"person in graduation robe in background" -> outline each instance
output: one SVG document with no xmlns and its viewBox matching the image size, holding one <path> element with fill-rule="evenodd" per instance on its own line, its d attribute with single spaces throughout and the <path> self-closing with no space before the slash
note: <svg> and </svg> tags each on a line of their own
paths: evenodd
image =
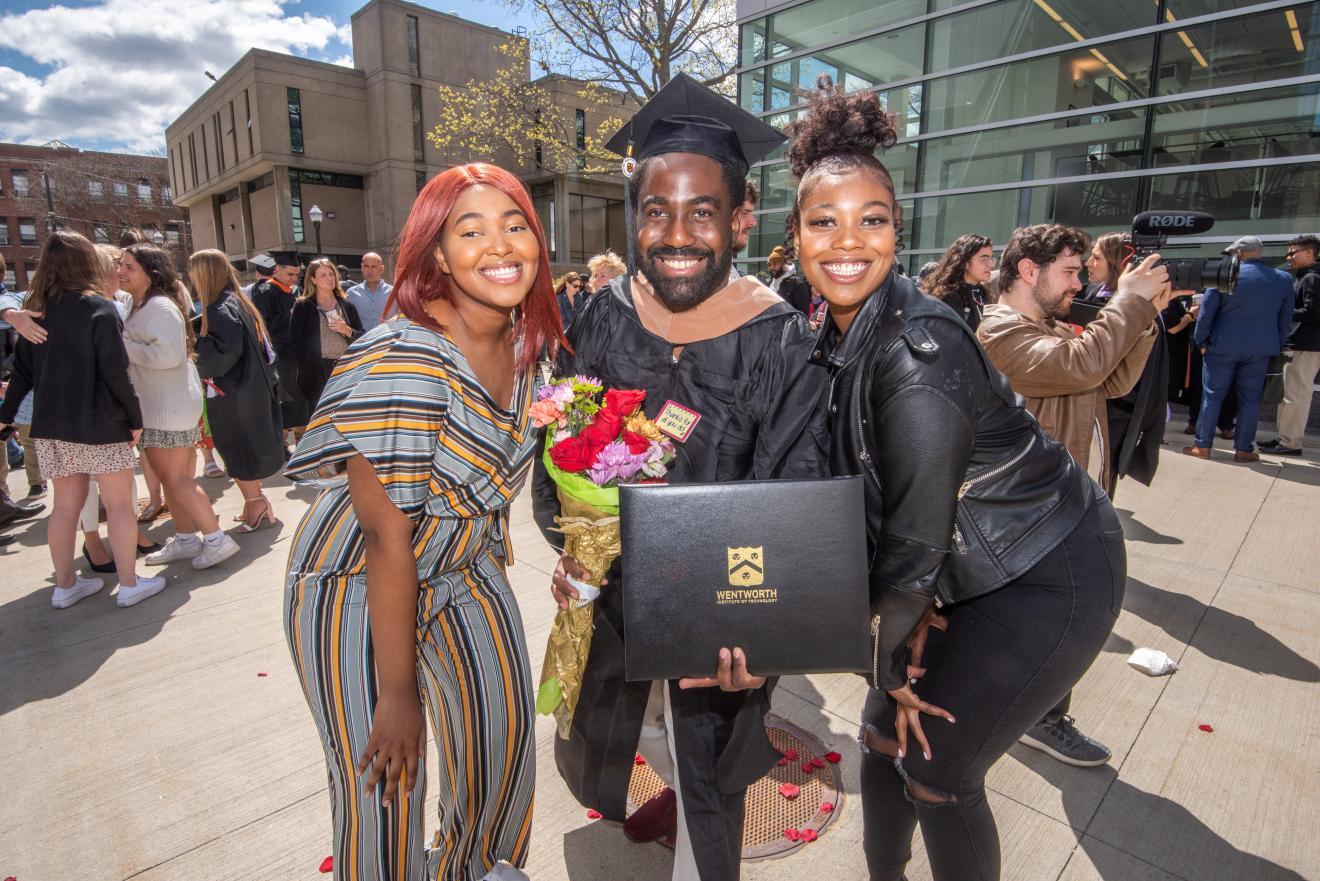
<svg viewBox="0 0 1320 881">
<path fill-rule="evenodd" d="M 297 254 L 287 251 L 269 252 L 275 264 L 272 275 L 252 288 L 250 298 L 265 323 L 276 355 L 282 423 L 286 430 L 292 430 L 297 440 L 310 416 L 299 390 L 298 360 L 294 349 L 290 326 L 291 311 L 301 292 L 298 280 L 301 273 L 301 266 Z"/>
<path fill-rule="evenodd" d="M 682 414 L 690 424 L 675 442 L 676 457 L 665 480 L 675 483 L 823 477 L 827 474 L 828 434 L 821 401 L 826 383 L 825 371 L 809 363 L 814 339 L 803 315 L 751 276 L 729 283 L 734 237 L 740 226 L 747 168 L 785 140 L 779 132 L 682 74 L 669 83 L 608 143 L 611 150 L 639 160 L 628 184 L 629 272 L 593 297 L 568 334 L 571 349 L 560 352 L 556 374 L 598 376 L 606 388 L 645 390 L 645 415 Z M 580 803 L 623 822 L 635 753 L 640 753 L 670 787 L 638 810 L 624 828 L 634 842 L 677 835 L 673 881 L 730 881 L 739 877 L 746 789 L 781 758 L 766 736 L 764 721 L 773 684 L 749 671 L 736 645 L 710 660 L 717 677 L 656 683 L 624 681 L 621 560 L 611 568 L 596 606 L 593 641 L 569 737 L 555 742 L 557 768 Z M 552 545 L 563 545 L 553 528 L 559 505 L 554 485 L 538 457 L 533 493 L 535 519 Z M 551 588 L 561 607 L 578 594 L 564 577 L 586 575 L 571 557 L 562 557 Z"/>
</svg>

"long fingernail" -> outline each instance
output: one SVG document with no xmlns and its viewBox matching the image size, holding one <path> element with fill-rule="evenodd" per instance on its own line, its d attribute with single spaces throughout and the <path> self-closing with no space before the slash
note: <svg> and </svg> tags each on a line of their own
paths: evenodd
<svg viewBox="0 0 1320 881">
<path fill-rule="evenodd" d="M 930 753 L 928 752 L 923 752 L 923 756 L 926 761 L 930 761 Z"/>
<path fill-rule="evenodd" d="M 897 757 L 901 760 L 904 756 L 904 751 L 900 749 L 897 753 Z"/>
</svg>

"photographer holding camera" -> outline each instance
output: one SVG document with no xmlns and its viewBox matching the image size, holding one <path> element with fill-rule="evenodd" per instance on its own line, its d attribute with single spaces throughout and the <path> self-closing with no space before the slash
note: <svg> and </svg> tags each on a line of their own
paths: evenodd
<svg viewBox="0 0 1320 881">
<path fill-rule="evenodd" d="M 1082 230 L 1059 225 L 1034 225 L 1016 230 L 1007 243 L 1000 264 L 999 302 L 987 305 L 976 334 L 992 364 L 1004 374 L 1048 435 L 1064 444 L 1075 460 L 1103 487 L 1109 486 L 1109 469 L 1107 400 L 1128 394 L 1141 375 L 1161 328 L 1155 319 L 1170 299 L 1169 273 L 1156 253 L 1130 264 L 1117 278 L 1116 291 L 1080 335 L 1066 321 L 1074 297 L 1083 289 L 1078 275 L 1092 243 Z M 1085 767 L 1105 764 L 1111 751 L 1077 729 L 1068 713 L 1070 694 L 1019 741 L 1070 765 Z"/>
<path fill-rule="evenodd" d="M 1217 287 L 1208 288 L 1196 323 L 1194 343 L 1203 352 L 1203 396 L 1194 445 L 1183 449 L 1184 454 L 1204 459 L 1211 458 L 1213 437 L 1222 404 L 1230 388 L 1236 389 L 1239 407 L 1234 443 L 1234 462 L 1247 463 L 1260 460 L 1254 448 L 1260 406 L 1269 360 L 1282 351 L 1291 331 L 1294 300 L 1291 278 L 1285 272 L 1271 268 L 1262 261 L 1263 245 L 1258 237 L 1248 236 L 1237 239 L 1223 253 L 1236 255 L 1242 260 L 1234 295 L 1228 296 Z"/>
</svg>

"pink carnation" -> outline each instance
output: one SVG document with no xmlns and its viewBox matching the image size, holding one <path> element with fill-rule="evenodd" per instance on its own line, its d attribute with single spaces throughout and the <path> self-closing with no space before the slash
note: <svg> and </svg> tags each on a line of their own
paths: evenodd
<svg viewBox="0 0 1320 881">
<path fill-rule="evenodd" d="M 553 399 L 545 399 L 534 402 L 529 409 L 529 413 L 536 428 L 543 428 L 550 425 L 556 425 L 563 416 L 563 411 L 559 403 Z"/>
</svg>

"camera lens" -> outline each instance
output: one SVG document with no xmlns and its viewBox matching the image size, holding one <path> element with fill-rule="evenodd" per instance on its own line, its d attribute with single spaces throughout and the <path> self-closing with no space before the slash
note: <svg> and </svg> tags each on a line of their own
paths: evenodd
<svg viewBox="0 0 1320 881">
<path fill-rule="evenodd" d="M 1191 290 L 1200 291 L 1213 287 L 1225 294 L 1231 294 L 1236 284 L 1240 263 L 1236 255 L 1217 258 L 1188 258 L 1170 259 L 1161 261 L 1167 268 L 1171 285 L 1174 290 Z"/>
</svg>

